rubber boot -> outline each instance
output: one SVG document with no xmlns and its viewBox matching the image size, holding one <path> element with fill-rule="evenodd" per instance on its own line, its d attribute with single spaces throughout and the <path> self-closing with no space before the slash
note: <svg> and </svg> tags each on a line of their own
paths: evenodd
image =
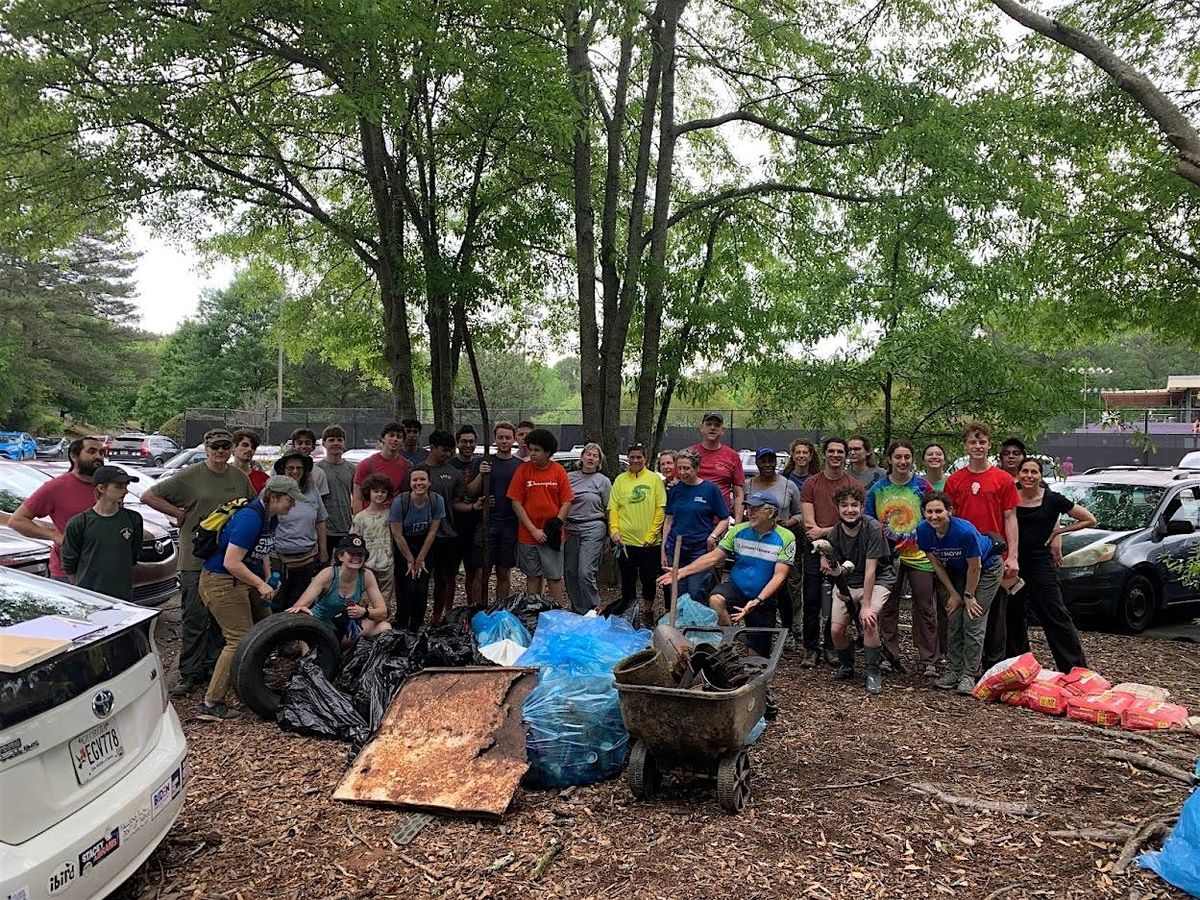
<svg viewBox="0 0 1200 900">
<path fill-rule="evenodd" d="M 881 648 L 877 646 L 864 648 L 864 654 L 866 666 L 866 684 L 867 692 L 874 695 L 882 692 L 882 681 L 880 668 Z"/>
<path fill-rule="evenodd" d="M 839 668 L 834 671 L 831 676 L 831 680 L 840 681 L 851 680 L 854 676 L 854 661 L 855 653 L 853 643 L 851 646 L 843 650 L 838 651 Z"/>
</svg>

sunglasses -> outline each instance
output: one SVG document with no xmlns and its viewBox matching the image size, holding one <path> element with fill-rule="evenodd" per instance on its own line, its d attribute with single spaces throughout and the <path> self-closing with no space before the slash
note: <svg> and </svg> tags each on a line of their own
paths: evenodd
<svg viewBox="0 0 1200 900">
<path fill-rule="evenodd" d="M 232 449 L 232 443 L 227 441 L 217 441 L 211 443 L 208 445 L 211 449 L 220 451 L 222 450 L 227 451 Z"/>
</svg>

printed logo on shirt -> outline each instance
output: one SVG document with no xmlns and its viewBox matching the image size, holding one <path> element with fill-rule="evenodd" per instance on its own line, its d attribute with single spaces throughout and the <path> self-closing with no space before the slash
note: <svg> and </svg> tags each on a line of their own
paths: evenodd
<svg viewBox="0 0 1200 900">
<path fill-rule="evenodd" d="M 978 495 L 980 492 L 982 487 L 980 482 L 976 481 L 972 483 L 972 489 L 971 487 L 972 494 Z"/>
<path fill-rule="evenodd" d="M 121 529 L 120 533 L 124 540 L 129 541 L 132 536 L 132 530 L 127 527 Z"/>
<path fill-rule="evenodd" d="M 526 488 L 541 487 L 553 488 L 558 486 L 557 481 L 539 481 L 527 480 L 525 483 Z"/>
<path fill-rule="evenodd" d="M 630 495 L 630 502 L 635 504 L 643 502 L 648 496 L 650 492 L 650 488 L 644 485 L 640 485 L 633 488 Z"/>
</svg>

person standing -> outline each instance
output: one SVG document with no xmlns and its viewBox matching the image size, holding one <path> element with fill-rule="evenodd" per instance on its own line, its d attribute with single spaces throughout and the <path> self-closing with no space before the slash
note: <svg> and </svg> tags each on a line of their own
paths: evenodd
<svg viewBox="0 0 1200 900">
<path fill-rule="evenodd" d="M 370 474 L 380 473 L 387 477 L 392 487 L 388 502 L 406 488 L 410 464 L 399 451 L 404 437 L 404 426 L 398 422 L 389 422 L 383 427 L 380 438 L 381 449 L 360 462 L 355 466 L 354 481 L 353 511 L 357 514 L 363 507 L 361 486 Z"/>
<path fill-rule="evenodd" d="M 1072 456 L 1068 456 L 1063 459 L 1060 467 L 1063 476 L 1063 480 L 1066 481 L 1074 474 L 1074 465 Z"/>
<path fill-rule="evenodd" d="M 486 596 L 487 581 L 493 573 L 483 571 L 483 552 L 486 544 L 488 569 L 495 571 L 497 598 L 511 597 L 511 570 L 517 564 L 518 524 L 508 492 L 513 477 L 522 463 L 513 452 L 516 430 L 510 422 L 500 421 L 495 424 L 493 434 L 496 450 L 494 455 L 472 462 L 471 479 L 467 486 L 467 495 L 489 504 L 488 529 L 480 527 L 472 550 L 476 584 L 475 594 L 482 603 Z M 487 497 L 483 496 L 485 475 L 488 483 Z"/>
<path fill-rule="evenodd" d="M 1043 630 L 1058 670 L 1066 674 L 1074 667 L 1087 667 L 1087 662 L 1076 627 L 1064 603 L 1055 570 L 1051 547 L 1054 538 L 1069 532 L 1096 527 L 1096 518 L 1089 510 L 1045 486 L 1039 461 L 1027 458 L 1018 466 L 1019 498 L 1016 512 L 1023 587 L 1008 599 L 1006 656 L 1020 655 L 1028 651 L 1027 610 L 1032 608 Z M 1060 516 L 1067 516 L 1074 520 L 1070 525 L 1060 525 Z"/>
<path fill-rule="evenodd" d="M 450 433 L 442 430 L 434 430 L 429 437 L 429 450 L 423 466 L 428 472 L 432 490 L 444 500 L 444 516 L 435 541 L 431 560 L 433 575 L 433 611 L 431 623 L 438 626 L 453 606 L 461 558 L 457 527 L 457 516 L 472 511 L 472 504 L 466 499 L 461 470 L 450 462 L 456 444 Z"/>
<path fill-rule="evenodd" d="M 173 695 L 182 696 L 192 692 L 208 682 L 223 646 L 222 630 L 201 598 L 200 589 L 202 561 L 193 554 L 193 533 L 200 522 L 221 505 L 237 499 L 253 500 L 257 496 L 246 474 L 230 464 L 233 442 L 233 435 L 226 428 L 213 428 L 204 435 L 206 459 L 150 486 L 140 497 L 143 503 L 175 519 L 180 528 L 179 564 L 182 599 L 182 622 L 181 645 L 177 666 L 178 679 L 170 690 Z"/>
<path fill-rule="evenodd" d="M 597 578 L 607 537 L 607 511 L 613 483 L 601 470 L 604 459 L 601 449 L 597 443 L 587 443 L 581 453 L 579 470 L 568 473 L 573 498 L 565 519 L 564 569 L 567 595 L 575 612 L 585 614 L 593 610 L 600 612 L 602 607 L 597 582 Z"/>
<path fill-rule="evenodd" d="M 401 421 L 403 432 L 403 438 L 400 452 L 411 467 L 423 464 L 429 452 L 420 446 L 420 439 L 423 426 L 420 421 L 414 418 L 406 418 Z"/>
<path fill-rule="evenodd" d="M 783 470 L 782 474 L 796 486 L 798 492 L 802 491 L 805 481 L 820 470 L 816 446 L 808 439 L 800 438 L 792 441 L 789 446 L 789 459 Z M 792 631 L 795 631 L 795 610 L 800 610 L 803 616 L 804 600 L 804 560 L 809 549 L 803 525 L 803 516 L 802 512 L 796 528 L 792 529 L 797 541 L 797 562 L 790 569 L 786 587 L 788 592 L 789 604 L 792 614 Z M 797 638 L 790 633 L 785 646 L 794 648 Z"/>
<path fill-rule="evenodd" d="M 816 448 L 812 441 L 803 438 L 793 440 L 789 446 L 789 460 L 781 473 L 795 484 L 798 490 L 802 489 L 806 479 L 820 470 Z"/>
<path fill-rule="evenodd" d="M 128 490 L 128 484 L 141 480 L 117 467 L 104 465 L 91 475 L 95 504 L 69 521 L 63 535 L 61 557 L 64 570 L 77 586 L 116 598 L 133 602 L 133 568 L 137 562 L 143 538 L 143 519 L 137 512 L 125 508 L 123 504 Z"/>
<path fill-rule="evenodd" d="M 989 456 L 991 432 L 982 422 L 971 422 L 964 428 L 964 442 L 968 457 L 968 466 L 954 473 L 947 479 L 945 492 L 953 504 L 955 516 L 963 518 L 985 535 L 993 534 L 1004 539 L 1007 545 L 1004 561 L 1004 579 L 1014 583 L 1019 573 L 1019 549 L 1016 510 L 1018 498 L 1014 480 L 1010 475 L 990 463 Z M 1007 640 L 1007 591 L 1001 591 L 990 605 L 983 654 L 984 669 L 989 668 L 1004 658 Z"/>
<path fill-rule="evenodd" d="M 327 510 L 311 475 L 314 464 L 312 458 L 294 449 L 283 455 L 274 465 L 275 472 L 291 478 L 297 483 L 302 496 L 288 513 L 280 517 L 275 533 L 273 555 L 283 576 L 279 591 L 273 602 L 274 612 L 282 612 L 292 606 L 304 592 L 317 572 L 328 563 L 329 557 L 326 535 Z"/>
<path fill-rule="evenodd" d="M 254 454 L 260 443 L 258 432 L 251 429 L 242 428 L 234 431 L 232 435 L 234 443 L 232 454 L 232 464 L 246 475 L 256 493 L 261 491 L 269 477 L 268 473 L 254 461 Z"/>
<path fill-rule="evenodd" d="M 839 521 L 838 510 L 833 498 L 838 489 L 844 485 L 858 482 L 845 471 L 847 441 L 839 437 L 825 438 L 822 447 L 824 465 L 821 471 L 806 480 L 801 491 L 801 501 L 805 535 L 809 543 L 815 540 L 826 538 Z M 829 625 L 831 607 L 825 608 L 824 581 L 818 555 L 806 551 L 802 564 L 804 569 L 803 590 L 803 641 L 806 654 L 801 664 L 803 668 L 814 668 L 819 662 L 819 645 L 823 635 L 825 640 L 825 660 L 830 665 L 840 665 L 840 659 L 833 645 Z M 823 611 L 826 621 L 825 629 L 821 624 Z"/>
<path fill-rule="evenodd" d="M 477 581 L 474 547 L 477 530 L 481 522 L 482 501 L 478 499 L 467 500 L 466 488 L 472 478 L 471 468 L 475 460 L 475 451 L 477 444 L 477 434 L 472 424 L 461 425 L 455 435 L 456 450 L 449 462 L 459 473 L 464 503 L 455 513 L 455 526 L 458 536 L 458 552 L 464 568 L 464 589 L 468 607 L 481 605 L 481 596 L 476 593 Z"/>
<path fill-rule="evenodd" d="M 314 431 L 306 427 L 293 430 L 290 441 L 292 449 L 312 459 L 316 445 L 316 436 Z M 329 487 L 325 472 L 314 465 L 310 472 L 310 476 L 320 497 L 324 500 L 329 495 Z"/>
<path fill-rule="evenodd" d="M 446 504 L 441 494 L 433 490 L 428 468 L 423 464 L 413 469 L 410 475 L 410 490 L 402 493 L 392 501 L 388 521 L 394 543 L 403 560 L 403 571 L 397 573 L 397 605 L 396 618 L 398 627 L 415 632 L 422 627 L 428 603 L 432 556 L 439 531 L 446 519 Z M 431 621 L 431 625 L 438 625 L 439 621 Z"/>
<path fill-rule="evenodd" d="M 917 525 L 917 547 L 927 554 L 947 595 L 946 609 L 949 619 L 947 670 L 934 684 L 939 689 L 956 691 L 960 694 L 970 694 L 980 674 L 985 635 L 987 628 L 987 611 L 997 594 L 1004 563 L 995 551 L 992 538 L 979 532 L 969 521 L 956 515 L 951 498 L 944 493 L 935 491 L 922 497 L 923 521 Z"/>
<path fill-rule="evenodd" d="M 276 591 L 269 582 L 270 574 L 269 551 L 272 533 L 279 516 L 286 515 L 303 496 L 293 478 L 275 474 L 268 480 L 260 497 L 234 512 L 219 533 L 216 552 L 204 561 L 199 583 L 199 591 L 204 605 L 218 623 L 224 637 L 224 644 L 207 687 L 202 705 L 197 715 L 199 719 L 218 722 L 238 717 L 239 713 L 229 709 L 225 701 L 231 679 L 232 666 L 240 641 L 255 623 L 269 615 Z"/>
<path fill-rule="evenodd" d="M 745 479 L 744 468 L 739 454 L 730 447 L 722 443 L 724 432 L 723 418 L 719 413 L 709 412 L 703 417 L 699 430 L 701 441 L 690 448 L 699 455 L 700 462 L 698 472 L 700 478 L 715 483 L 721 491 L 726 504 L 736 523 L 743 521 L 741 507 L 745 492 Z"/>
<path fill-rule="evenodd" d="M 1028 456 L 1025 444 L 1019 438 L 1011 437 L 1002 442 L 999 458 L 999 468 L 1016 481 L 1019 468 L 1023 459 Z"/>
<path fill-rule="evenodd" d="M 618 475 L 614 482 L 608 504 L 609 535 L 616 553 L 621 582 L 621 595 L 619 603 L 612 606 L 610 612 L 622 614 L 633 607 L 639 581 L 641 588 L 640 614 L 642 623 L 648 625 L 654 621 L 654 608 L 657 591 L 656 580 L 661 573 L 662 535 L 666 502 L 666 493 L 663 480 L 648 470 L 646 453 L 642 444 L 634 443 L 627 447 L 628 470 Z"/>
<path fill-rule="evenodd" d="M 906 441 L 897 441 L 888 447 L 886 455 L 890 469 L 889 474 L 875 483 L 866 493 L 865 513 L 880 523 L 889 546 L 897 575 L 893 587 L 879 615 L 879 629 L 883 644 L 895 659 L 900 655 L 899 628 L 899 612 L 905 584 L 910 587 L 912 596 L 913 639 L 925 677 L 937 676 L 936 664 L 939 657 L 937 616 L 933 565 L 916 544 L 916 526 L 922 520 L 921 499 L 934 489 L 925 478 L 913 474 L 914 446 Z"/>
<path fill-rule="evenodd" d="M 663 450 L 658 453 L 656 466 L 659 475 L 663 478 L 665 486 L 668 491 L 677 483 L 678 479 L 676 471 L 676 452 L 672 450 Z"/>
<path fill-rule="evenodd" d="M 701 480 L 698 474 L 699 456 L 693 449 L 680 451 L 676 456 L 676 469 L 680 481 L 668 492 L 664 524 L 664 540 L 661 563 L 663 570 L 669 571 L 673 562 L 676 541 L 680 541 L 680 568 L 715 550 L 729 527 L 729 512 L 721 492 L 714 483 Z M 687 594 L 696 602 L 703 603 L 708 596 L 711 574 L 707 569 L 681 578 L 679 584 L 680 595 Z"/>
<path fill-rule="evenodd" d="M 935 490 L 943 491 L 948 475 L 946 471 L 946 456 L 944 448 L 936 443 L 930 443 L 923 448 L 922 461 L 924 469 L 923 476 L 932 486 Z"/>
<path fill-rule="evenodd" d="M 773 448 L 765 447 L 757 450 L 755 458 L 758 471 L 746 486 L 749 492 L 762 491 L 773 497 L 778 511 L 777 524 L 795 534 L 800 533 L 803 520 L 799 488 L 790 478 L 777 474 L 778 456 Z M 795 602 L 801 595 L 793 595 L 790 590 L 791 574 L 789 570 L 789 579 L 777 596 L 777 603 L 781 626 L 788 631 L 784 647 L 789 651 L 795 649 L 795 638 L 793 634 Z"/>
<path fill-rule="evenodd" d="M 854 435 L 849 438 L 846 443 L 848 463 L 846 467 L 846 473 L 856 479 L 866 490 L 881 478 L 886 475 L 886 471 L 880 467 L 872 464 L 872 450 L 870 442 L 864 435 Z"/>
<path fill-rule="evenodd" d="M 366 566 L 372 571 L 390 613 L 394 613 L 396 606 L 395 577 L 393 540 L 389 525 L 392 483 L 381 473 L 374 473 L 366 478 L 358 489 L 363 507 L 352 517 L 352 532 L 362 537 L 368 552 Z"/>
<path fill-rule="evenodd" d="M 353 483 L 355 466 L 343 458 L 346 446 L 346 432 L 340 425 L 334 424 L 326 427 L 321 435 L 325 456 L 314 464 L 314 473 L 323 473 L 329 492 L 323 497 L 328 517 L 326 524 L 326 539 L 329 558 L 333 558 L 333 551 L 351 531 L 353 512 Z"/>
<path fill-rule="evenodd" d="M 534 429 L 525 437 L 530 459 L 522 463 L 512 477 L 507 496 L 512 502 L 512 508 L 518 522 L 518 549 L 520 566 L 527 579 L 527 592 L 541 594 L 544 586 L 559 607 L 563 606 L 565 601 L 563 580 L 562 523 L 573 497 L 567 473 L 560 464 L 552 461 L 551 457 L 557 450 L 557 439 L 546 429 Z"/>
<path fill-rule="evenodd" d="M 537 428 L 535 424 L 532 420 L 521 420 L 516 427 L 516 447 L 515 454 L 517 458 L 523 461 L 528 460 L 529 456 L 527 442 L 528 435 Z"/>
</svg>

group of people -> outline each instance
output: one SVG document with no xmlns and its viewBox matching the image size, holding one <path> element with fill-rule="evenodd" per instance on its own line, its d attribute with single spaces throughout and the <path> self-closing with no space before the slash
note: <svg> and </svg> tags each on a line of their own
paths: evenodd
<svg viewBox="0 0 1200 900">
<path fill-rule="evenodd" d="M 183 695 L 205 688 L 200 717 L 219 721 L 237 714 L 226 703 L 236 646 L 255 622 L 273 612 L 308 614 L 328 623 L 343 639 L 440 623 L 453 605 L 460 569 L 468 604 L 478 605 L 492 576 L 499 596 L 511 593 L 513 568 L 520 568 L 531 593 L 544 593 L 581 614 L 620 615 L 649 626 L 657 616 L 657 598 L 677 577 L 680 593 L 711 606 L 722 624 L 785 628 L 800 641 L 805 669 L 827 662 L 841 681 L 855 677 L 856 643 L 862 643 L 868 692 L 879 693 L 885 671 L 901 669 L 898 625 L 901 599 L 912 596 L 913 639 L 922 672 L 940 688 L 969 692 L 982 668 L 1028 648 L 1026 612 L 1035 611 L 1061 671 L 1087 662 L 1054 576 L 1061 534 L 1096 522 L 1088 511 L 1047 488 L 1040 467 L 1016 438 L 1002 444 L 999 467 L 990 464 L 990 429 L 974 421 L 963 430 L 968 465 L 947 477 L 945 448 L 931 443 L 920 454 L 906 441 L 893 442 L 878 465 L 864 436 L 793 441 L 781 471 L 773 447 L 756 451 L 757 473 L 747 480 L 740 455 L 723 442 L 724 419 L 712 412 L 703 418 L 693 447 L 658 453 L 653 472 L 645 447 L 627 446 L 627 469 L 610 481 L 601 447 L 588 443 L 570 473 L 552 459 L 558 448 L 554 434 L 529 422 L 493 424 L 493 452 L 479 457 L 474 427 L 433 431 L 421 447 L 422 424 L 412 419 L 385 425 L 376 452 L 356 464 L 345 460 L 346 433 L 335 424 L 322 431 L 323 459 L 313 460 L 318 435 L 306 428 L 293 432 L 290 447 L 267 471 L 253 461 L 260 437 L 251 429 L 212 428 L 204 437 L 206 459 L 150 486 L 140 499 L 178 521 L 181 532 L 182 645 L 172 694 Z M 128 599 L 141 536 L 141 518 L 121 505 L 132 475 L 104 464 L 102 442 L 87 437 L 70 445 L 70 471 L 37 490 L 11 517 L 15 529 L 55 541 L 51 575 Z M 192 537 L 212 513 L 227 513 L 211 554 L 198 557 Z M 620 577 L 619 596 L 605 600 L 597 584 L 604 553 L 613 552 Z M 748 642 L 752 652 L 766 653 L 770 642 L 758 636 Z"/>
</svg>

